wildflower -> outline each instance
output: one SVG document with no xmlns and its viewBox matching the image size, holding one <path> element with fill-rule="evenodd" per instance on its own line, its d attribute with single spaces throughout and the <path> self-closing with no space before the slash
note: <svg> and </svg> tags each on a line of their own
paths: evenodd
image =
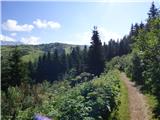
<svg viewBox="0 0 160 120">
<path fill-rule="evenodd" d="M 49 118 L 41 115 L 40 114 L 36 114 L 38 115 L 35 115 L 34 120 L 53 120 Z"/>
</svg>

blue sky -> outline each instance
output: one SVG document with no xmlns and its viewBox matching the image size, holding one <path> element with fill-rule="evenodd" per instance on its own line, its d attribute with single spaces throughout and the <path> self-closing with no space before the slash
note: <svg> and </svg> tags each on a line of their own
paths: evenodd
<svg viewBox="0 0 160 120">
<path fill-rule="evenodd" d="M 40 2 L 32 1 L 28 2 L 24 1 L 19 2 L 4 1 L 1 3 L 2 11 L 2 17 L 1 21 L 2 27 L 1 40 L 15 41 L 19 41 L 23 42 L 27 44 L 35 44 L 56 42 L 60 42 L 74 44 L 90 44 L 90 39 L 92 35 L 92 30 L 94 25 L 98 26 L 98 28 L 102 42 L 107 42 L 110 38 L 116 39 L 121 38 L 129 32 L 131 24 L 136 22 L 140 23 L 142 20 L 144 23 L 147 17 L 147 13 L 151 5 L 151 1 L 145 2 L 78 2 L 50 1 L 46 2 L 44 1 Z M 156 5 L 159 6 L 160 4 L 156 2 Z"/>
</svg>

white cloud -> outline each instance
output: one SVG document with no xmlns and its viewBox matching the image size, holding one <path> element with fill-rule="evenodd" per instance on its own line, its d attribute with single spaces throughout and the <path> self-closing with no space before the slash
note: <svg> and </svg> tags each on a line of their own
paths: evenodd
<svg viewBox="0 0 160 120">
<path fill-rule="evenodd" d="M 13 37 L 17 35 L 17 33 L 12 33 L 9 35 L 13 36 Z"/>
<path fill-rule="evenodd" d="M 85 45 L 90 45 L 92 35 L 92 31 L 87 31 L 89 32 L 78 33 L 74 34 L 72 39 L 77 40 L 75 41 L 69 41 L 70 44 L 74 44 Z M 118 34 L 114 32 L 108 30 L 102 27 L 98 27 L 99 36 L 102 43 L 102 45 L 105 41 L 107 44 L 109 40 L 111 39 L 118 40 L 116 39 L 120 38 L 122 37 Z"/>
<path fill-rule="evenodd" d="M 2 28 L 5 30 L 10 31 L 18 31 L 16 32 L 25 31 L 31 31 L 34 27 L 35 26 L 26 24 L 20 25 L 17 24 L 19 23 L 15 20 L 8 19 L 7 21 L 2 24 Z"/>
<path fill-rule="evenodd" d="M 33 24 L 37 26 L 35 27 L 42 28 L 49 28 L 54 29 L 58 29 L 62 26 L 57 22 L 51 21 L 42 20 L 38 19 L 35 21 L 33 21 Z"/>
<path fill-rule="evenodd" d="M 17 41 L 15 39 L 8 36 L 7 36 L 0 34 L 0 41 L 14 41 L 12 42 Z"/>
<path fill-rule="evenodd" d="M 69 42 L 71 44 L 85 45 L 89 45 L 91 41 L 91 40 L 92 33 L 90 32 L 84 32 L 82 33 L 76 33 L 75 36 L 74 34 L 72 39 L 74 39 L 74 41 L 66 41 Z M 75 40 L 76 40 L 76 41 L 75 42 Z"/>
<path fill-rule="evenodd" d="M 106 42 L 107 44 L 109 40 L 112 39 L 116 40 L 121 38 L 122 36 L 118 34 L 117 33 L 106 29 L 102 27 L 98 27 L 98 29 L 101 41 L 103 42 L 101 43 Z"/>
<path fill-rule="evenodd" d="M 39 42 L 40 38 L 39 37 L 31 36 L 29 37 L 25 37 L 21 38 L 21 40 L 20 41 L 26 44 L 36 45 L 40 43 Z"/>
</svg>

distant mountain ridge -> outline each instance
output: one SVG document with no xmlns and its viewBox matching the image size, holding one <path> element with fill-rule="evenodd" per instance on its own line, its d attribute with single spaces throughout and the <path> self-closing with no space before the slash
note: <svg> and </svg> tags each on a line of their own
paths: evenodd
<svg viewBox="0 0 160 120">
<path fill-rule="evenodd" d="M 58 52 L 58 54 L 61 54 L 65 52 L 67 54 L 71 52 L 73 48 L 76 48 L 74 47 L 79 46 L 81 50 L 82 49 L 84 48 L 84 45 L 75 45 L 63 43 L 57 43 L 59 42 L 53 43 L 44 44 L 36 45 L 29 45 L 18 43 L 14 43 L 14 42 L 10 44 L 10 41 L 9 43 L 7 42 L 2 42 L 1 47 L 1 54 L 3 58 L 6 58 L 9 54 L 14 49 L 15 45 L 18 45 L 18 47 L 20 50 L 22 55 L 22 59 L 25 61 L 31 61 L 29 60 L 33 61 L 43 54 L 44 53 L 50 52 L 53 53 L 56 49 Z"/>
<path fill-rule="evenodd" d="M 20 42 L 8 41 L 0 41 L 0 45 L 3 46 L 12 46 L 19 45 L 23 45 L 25 43 Z"/>
</svg>

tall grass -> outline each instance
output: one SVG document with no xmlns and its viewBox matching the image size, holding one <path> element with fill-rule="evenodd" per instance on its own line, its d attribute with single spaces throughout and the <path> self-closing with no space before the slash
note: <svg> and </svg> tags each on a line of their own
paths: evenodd
<svg viewBox="0 0 160 120">
<path fill-rule="evenodd" d="M 118 119 L 116 120 L 130 120 L 129 105 L 128 94 L 128 90 L 126 86 L 122 80 L 120 82 L 120 93 L 121 95 L 119 97 L 120 101 L 120 105 L 119 105 L 116 118 Z"/>
</svg>

